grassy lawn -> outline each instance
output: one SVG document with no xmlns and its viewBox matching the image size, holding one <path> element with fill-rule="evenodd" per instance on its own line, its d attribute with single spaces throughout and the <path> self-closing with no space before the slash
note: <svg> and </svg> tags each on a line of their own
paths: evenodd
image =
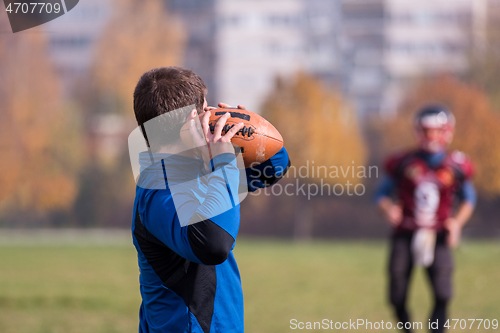
<svg viewBox="0 0 500 333">
<path fill-rule="evenodd" d="M 392 320 L 392 314 L 386 303 L 386 287 L 385 272 L 387 248 L 384 242 L 317 241 L 307 245 L 283 241 L 242 240 L 238 240 L 235 251 L 242 277 L 245 298 L 246 332 L 257 333 L 274 333 L 298 331 L 290 329 L 290 319 L 305 322 L 327 319 L 341 322 L 360 319 L 376 322 Z M 87 333 L 137 332 L 139 303 L 138 274 L 135 249 L 131 246 L 31 246 L 12 245 L 0 247 L 0 333 Z M 467 242 L 456 253 L 455 296 L 449 317 L 460 319 L 479 318 L 500 319 L 500 242 Z M 426 278 L 422 271 L 417 271 L 413 278 L 410 307 L 414 312 L 413 320 L 426 323 L 431 304 Z M 484 329 L 463 330 L 458 329 L 454 332 L 488 332 Z"/>
</svg>

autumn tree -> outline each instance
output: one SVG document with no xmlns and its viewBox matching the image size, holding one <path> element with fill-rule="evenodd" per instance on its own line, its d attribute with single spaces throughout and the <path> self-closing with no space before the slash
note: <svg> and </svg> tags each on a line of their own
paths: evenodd
<svg viewBox="0 0 500 333">
<path fill-rule="evenodd" d="M 267 98 L 263 106 L 263 114 L 281 133 L 293 165 L 287 177 L 291 178 L 295 177 L 298 184 L 303 182 L 333 185 L 340 184 L 344 190 L 348 184 L 355 185 L 362 181 L 358 173 L 352 173 L 352 168 L 364 167 L 366 160 L 366 151 L 355 112 L 341 97 L 337 92 L 327 87 L 310 75 L 304 73 L 300 73 L 291 78 L 278 78 L 274 89 Z M 295 208 L 294 237 L 303 239 L 311 238 L 313 225 L 313 210 L 309 199 L 295 196 L 289 204 Z M 305 180 L 298 171 L 301 167 L 309 169 Z M 341 171 L 350 170 L 346 174 Z"/>
<path fill-rule="evenodd" d="M 185 37 L 180 22 L 167 13 L 162 0 L 147 0 L 143 1 L 131 0 L 114 0 L 113 5 L 113 15 L 98 43 L 94 62 L 90 73 L 91 87 L 91 93 L 100 99 L 113 102 L 104 105 L 111 111 L 124 114 L 129 117 L 133 116 L 132 97 L 135 86 L 143 73 L 155 67 L 161 67 L 181 64 L 184 51 Z"/>
<path fill-rule="evenodd" d="M 19 216 L 26 221 L 34 218 L 38 220 L 46 218 L 51 211 L 67 210 L 74 202 L 77 191 L 76 173 L 81 162 L 78 147 L 81 138 L 75 121 L 73 109 L 63 103 L 58 79 L 48 59 L 46 35 L 39 33 L 13 34 L 7 33 L 0 36 L 0 184 L 0 197 L 2 217 L 10 223 L 15 223 L 13 216 Z M 10 29 L 6 13 L 0 14 L 0 31 L 6 31 Z"/>
<path fill-rule="evenodd" d="M 442 76 L 437 78 L 431 78 L 424 80 L 408 93 L 396 117 L 386 123 L 383 127 L 383 140 L 386 152 L 396 149 L 404 149 L 416 144 L 412 132 L 412 119 L 417 109 L 423 104 L 429 102 L 436 102 L 446 104 L 456 117 L 456 129 L 454 138 L 450 149 L 457 149 L 463 151 L 471 157 L 476 167 L 475 184 L 482 193 L 488 195 L 500 195 L 500 116 L 492 110 L 487 96 L 484 92 L 455 78 L 448 76 Z"/>
</svg>

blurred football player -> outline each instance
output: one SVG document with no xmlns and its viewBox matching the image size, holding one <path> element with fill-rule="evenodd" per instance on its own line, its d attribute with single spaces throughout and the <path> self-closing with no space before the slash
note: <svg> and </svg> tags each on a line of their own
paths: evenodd
<svg viewBox="0 0 500 333">
<path fill-rule="evenodd" d="M 409 281 L 414 266 L 422 266 L 426 268 L 434 297 L 434 305 L 431 316 L 431 321 L 438 324 L 433 327 L 432 332 L 443 332 L 447 316 L 446 312 L 448 304 L 452 296 L 452 279 L 453 263 L 451 249 L 458 246 L 462 229 L 471 216 L 476 202 L 476 194 L 471 179 L 473 172 L 472 163 L 464 153 L 458 151 L 448 152 L 447 148 L 454 136 L 455 117 L 444 105 L 430 104 L 420 108 L 414 119 L 414 130 L 418 143 L 418 147 L 409 151 L 391 156 L 386 160 L 385 167 L 386 175 L 376 192 L 376 201 L 387 220 L 393 227 L 389 265 L 390 287 L 390 301 L 400 322 L 411 322 L 406 305 Z"/>
</svg>

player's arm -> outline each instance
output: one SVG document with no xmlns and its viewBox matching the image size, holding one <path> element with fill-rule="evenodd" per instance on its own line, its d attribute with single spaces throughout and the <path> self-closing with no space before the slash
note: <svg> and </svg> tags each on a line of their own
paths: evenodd
<svg viewBox="0 0 500 333">
<path fill-rule="evenodd" d="M 392 196 L 396 188 L 396 183 L 392 177 L 385 176 L 382 180 L 376 192 L 374 200 L 377 205 L 382 213 L 384 217 L 392 226 L 396 226 L 400 224 L 402 219 L 402 209 L 400 205 L 396 204 L 392 198 Z"/>
<path fill-rule="evenodd" d="M 463 184 L 459 193 L 460 202 L 456 212 L 453 218 L 455 222 L 460 228 L 464 227 L 471 217 L 475 207 L 477 199 L 477 195 L 473 184 L 471 180 L 466 180 Z"/>
<path fill-rule="evenodd" d="M 214 159 L 215 169 L 208 176 L 208 190 L 201 203 L 198 199 L 191 196 L 190 191 L 185 191 L 174 189 L 175 194 L 168 191 L 155 191 L 142 207 L 148 206 L 143 212 L 147 214 L 145 219 L 145 227 L 155 237 L 173 251 L 182 257 L 190 261 L 207 265 L 217 265 L 225 261 L 234 245 L 240 222 L 240 207 L 238 202 L 233 199 L 232 189 L 237 192 L 238 179 L 230 179 L 231 168 L 238 172 L 235 161 L 226 156 L 217 155 Z"/>
<path fill-rule="evenodd" d="M 284 147 L 269 159 L 259 164 L 251 166 L 245 170 L 247 180 L 248 190 L 252 192 L 265 187 L 270 186 L 278 182 L 287 172 L 290 166 L 290 160 L 285 147 Z"/>
<path fill-rule="evenodd" d="M 222 129 L 230 115 L 228 113 L 220 118 L 216 124 L 212 134 L 209 125 L 210 110 L 201 117 L 201 122 L 204 138 L 197 137 L 197 132 L 192 120 L 190 129 L 194 140 L 205 140 L 209 147 L 211 158 L 209 167 L 212 171 L 208 176 L 208 191 L 203 201 L 196 210 L 188 227 L 187 236 L 191 248 L 198 259 L 204 264 L 213 265 L 222 263 L 227 257 L 234 244 L 239 227 L 240 220 L 238 194 L 239 170 L 236 164 L 236 159 L 230 139 L 242 128 L 243 124 L 237 124 L 224 135 L 222 135 Z M 188 211 L 192 210 L 187 206 Z"/>
<path fill-rule="evenodd" d="M 448 218 L 445 222 L 446 227 L 449 231 L 448 240 L 448 245 L 452 247 L 456 247 L 459 245 L 461 234 L 462 229 L 470 219 L 473 213 L 476 203 L 477 199 L 477 195 L 473 184 L 471 180 L 465 180 L 460 189 L 458 195 L 460 202 L 457 208 L 456 212 L 453 217 Z"/>
<path fill-rule="evenodd" d="M 374 200 L 384 217 L 394 228 L 401 224 L 403 217 L 402 206 L 393 199 L 398 186 L 397 181 L 400 167 L 402 162 L 407 154 L 405 153 L 399 153 L 388 157 L 384 164 L 385 175 L 384 175 L 375 192 Z"/>
</svg>

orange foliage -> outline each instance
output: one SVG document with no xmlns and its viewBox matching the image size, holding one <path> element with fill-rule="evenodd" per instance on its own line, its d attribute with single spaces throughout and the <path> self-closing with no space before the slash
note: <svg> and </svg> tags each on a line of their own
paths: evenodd
<svg viewBox="0 0 500 333">
<path fill-rule="evenodd" d="M 423 103 L 432 102 L 438 102 L 447 105 L 456 117 L 456 130 L 453 142 L 450 149 L 457 149 L 465 152 L 471 157 L 476 167 L 475 182 L 478 188 L 483 194 L 496 195 L 500 194 L 500 118 L 497 113 L 493 111 L 484 92 L 472 86 L 466 84 L 452 77 L 443 76 L 433 79 L 428 79 L 421 82 L 407 97 L 396 117 L 384 125 L 384 133 L 383 137 L 386 150 L 397 148 L 409 147 L 415 144 L 412 132 L 412 124 L 413 114 Z"/>
<path fill-rule="evenodd" d="M 5 200 L 2 208 L 41 211 L 68 208 L 73 202 L 76 195 L 76 184 L 73 172 L 67 169 L 65 160 L 70 153 L 60 147 L 62 142 L 71 141 L 70 137 L 75 135 L 75 131 L 67 126 L 66 113 L 61 104 L 61 95 L 57 79 L 47 58 L 46 39 L 42 33 L 21 33 L 17 34 L 3 34 L 0 40 L 0 181 L 0 201 Z M 0 30 L 5 31 L 10 30 L 5 12 L 0 14 Z M 62 136 L 55 136 L 56 132 Z"/>
<path fill-rule="evenodd" d="M 127 0 L 115 0 L 113 6 L 114 15 L 100 39 L 92 72 L 92 80 L 97 93 L 102 96 L 118 99 L 117 111 L 128 116 L 132 116 L 132 97 L 135 86 L 143 73 L 153 68 L 180 64 L 184 49 L 184 36 L 179 25 L 174 18 L 167 16 L 162 0 L 147 0 L 143 1 Z"/>
<path fill-rule="evenodd" d="M 304 73 L 300 73 L 292 79 L 278 79 L 275 90 L 269 95 L 263 106 L 263 115 L 279 130 L 283 137 L 293 165 L 297 168 L 307 165 L 324 166 L 330 171 L 331 166 L 343 167 L 364 166 L 366 162 L 366 149 L 363 141 L 355 112 L 344 102 L 339 94 L 323 86 L 319 81 Z M 341 175 L 342 179 L 357 183 L 363 179 L 353 177 L 351 171 L 345 177 Z M 338 178 L 325 177 L 323 181 L 332 183 L 339 182 Z M 311 179 L 318 178 L 311 174 Z"/>
</svg>

